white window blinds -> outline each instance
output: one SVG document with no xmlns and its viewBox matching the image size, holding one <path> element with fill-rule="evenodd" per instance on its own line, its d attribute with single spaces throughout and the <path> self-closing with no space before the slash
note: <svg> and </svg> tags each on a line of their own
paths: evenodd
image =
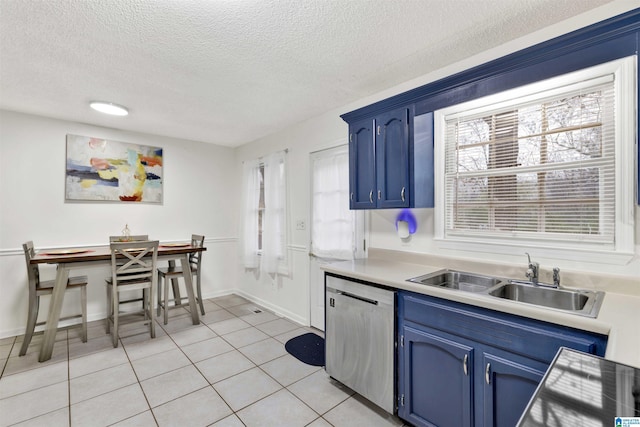
<svg viewBox="0 0 640 427">
<path fill-rule="evenodd" d="M 445 153 L 444 166 L 445 236 L 480 235 L 484 238 L 508 238 L 584 242 L 614 246 L 615 240 L 616 205 L 615 153 L 616 121 L 615 82 L 613 73 L 569 84 L 468 110 L 459 111 L 445 117 Z"/>
</svg>

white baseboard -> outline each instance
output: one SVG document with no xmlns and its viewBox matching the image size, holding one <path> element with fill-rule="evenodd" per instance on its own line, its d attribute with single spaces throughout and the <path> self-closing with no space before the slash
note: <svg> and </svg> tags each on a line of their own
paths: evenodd
<svg viewBox="0 0 640 427">
<path fill-rule="evenodd" d="M 9 338 L 19 336 L 25 334 L 25 326 L 16 329 L 12 329 L 0 331 L 0 339 Z M 89 323 L 93 321 L 104 320 L 106 317 L 106 312 L 102 313 L 99 313 L 87 316 L 87 322 Z M 75 319 L 67 321 L 61 321 L 59 326 L 64 327 L 80 323 L 80 319 Z M 36 332 L 44 330 L 44 326 L 36 327 Z"/>
<path fill-rule="evenodd" d="M 282 307 L 274 305 L 268 302 L 239 290 L 235 290 L 231 293 L 234 293 L 243 297 L 275 313 L 275 314 L 293 321 L 299 324 L 303 327 L 309 327 L 310 325 L 307 319 L 305 319 L 287 310 L 284 310 Z"/>
<path fill-rule="evenodd" d="M 310 325 L 307 319 L 305 319 L 279 306 L 270 303 L 261 299 L 248 294 L 237 289 L 227 289 L 203 295 L 203 299 L 215 298 L 234 294 L 239 295 L 254 303 L 259 305 L 273 312 L 279 316 L 284 317 L 297 323 L 304 327 L 309 327 Z M 0 339 L 8 338 L 23 335 L 25 331 L 23 327 L 16 329 L 12 329 L 0 331 Z M 100 320 L 104 320 L 106 317 L 106 312 L 88 315 L 87 320 L 89 322 Z M 78 323 L 77 321 L 71 322 L 61 322 L 61 327 L 70 324 Z"/>
</svg>

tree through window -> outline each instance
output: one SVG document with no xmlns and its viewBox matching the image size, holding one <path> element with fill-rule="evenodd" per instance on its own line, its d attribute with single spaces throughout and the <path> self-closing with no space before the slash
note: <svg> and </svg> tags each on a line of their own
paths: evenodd
<svg viewBox="0 0 640 427">
<path fill-rule="evenodd" d="M 533 88 L 523 87 L 501 98 L 494 94 L 489 101 L 478 100 L 436 112 L 437 137 L 443 136 L 443 141 L 436 141 L 436 148 L 442 147 L 444 178 L 436 191 L 440 191 L 442 237 L 470 237 L 508 240 L 519 239 L 582 243 L 615 246 L 616 242 L 616 171 L 616 151 L 627 146 L 616 141 L 617 126 L 629 126 L 616 118 L 621 93 L 615 72 L 579 75 L 573 79 L 562 76 L 562 82 Z"/>
</svg>

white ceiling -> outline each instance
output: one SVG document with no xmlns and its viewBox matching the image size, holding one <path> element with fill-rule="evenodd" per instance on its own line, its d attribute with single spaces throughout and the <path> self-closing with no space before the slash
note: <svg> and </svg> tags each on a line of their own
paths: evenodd
<svg viewBox="0 0 640 427">
<path fill-rule="evenodd" d="M 0 108 L 9 110 L 108 127 L 232 146 L 244 144 L 335 108 L 340 107 L 557 22 L 602 5 L 611 0 L 207 0 L 0 0 Z M 88 108 L 89 100 L 106 100 L 127 106 L 131 114 L 124 118 L 107 117 Z"/>
</svg>

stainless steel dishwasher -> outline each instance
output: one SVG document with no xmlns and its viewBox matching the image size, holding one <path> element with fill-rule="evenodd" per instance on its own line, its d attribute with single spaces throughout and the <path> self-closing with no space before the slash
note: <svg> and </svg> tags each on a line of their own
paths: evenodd
<svg viewBox="0 0 640 427">
<path fill-rule="evenodd" d="M 326 303 L 325 348 L 326 354 L 325 369 L 328 374 L 393 415 L 395 407 L 394 392 L 395 392 L 394 369 L 395 337 L 394 331 L 395 319 L 395 292 L 360 283 L 326 274 Z"/>
</svg>

